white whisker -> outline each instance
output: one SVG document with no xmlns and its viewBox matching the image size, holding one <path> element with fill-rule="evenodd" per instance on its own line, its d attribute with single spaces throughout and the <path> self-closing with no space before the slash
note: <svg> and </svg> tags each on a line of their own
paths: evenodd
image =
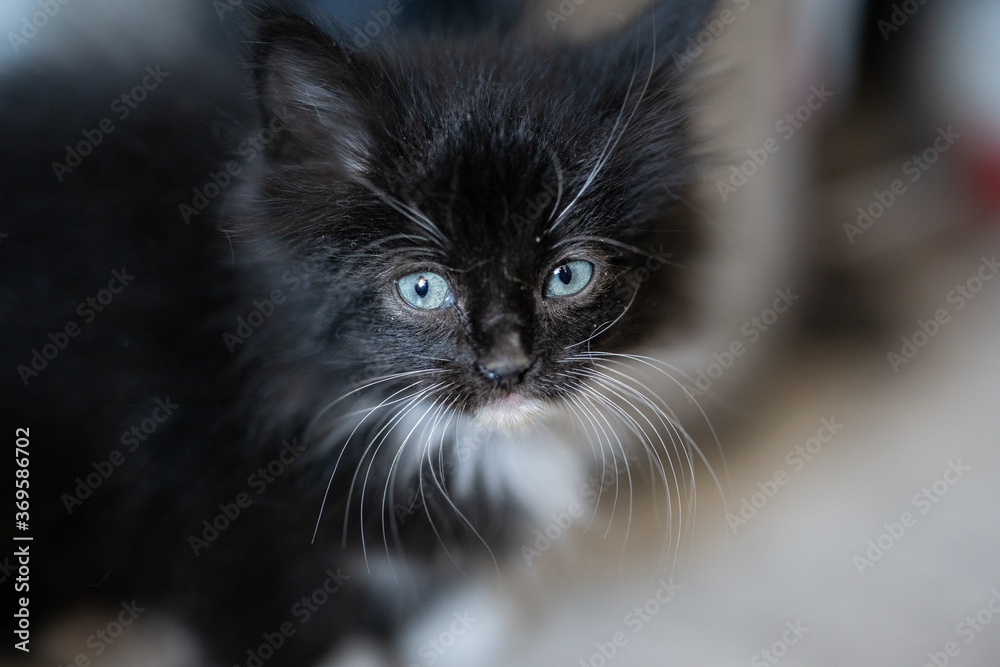
<svg viewBox="0 0 1000 667">
<path fill-rule="evenodd" d="M 691 401 L 698 411 L 711 434 L 716 448 L 720 455 L 720 459 L 727 482 L 729 485 L 729 474 L 721 444 L 713 425 L 704 409 L 697 400 L 684 385 L 662 367 L 679 374 L 690 382 L 694 381 L 690 376 L 674 366 L 662 361 L 647 356 L 632 354 L 602 352 L 598 353 L 588 352 L 591 358 L 596 356 L 621 358 L 635 361 L 648 367 L 664 376 L 682 390 L 686 397 Z M 703 453 L 698 449 L 698 455 L 708 467 L 717 487 L 725 503 L 725 496 L 722 483 L 717 477 L 712 467 L 705 458 Z M 693 442 L 688 438 L 688 442 Z"/>
<path fill-rule="evenodd" d="M 357 178 L 358 182 L 389 206 L 431 235 L 438 245 L 446 248 L 449 244 L 447 238 L 438 226 L 412 204 L 406 204 L 398 200 L 366 180 Z"/>
<path fill-rule="evenodd" d="M 316 522 L 311 542 L 314 543 L 333 482 L 342 459 L 349 446 L 354 435 L 367 419 L 372 414 L 383 406 L 397 395 L 407 390 L 420 384 L 421 380 L 417 381 L 395 392 L 374 407 L 367 410 L 367 413 L 363 419 L 358 422 L 345 441 L 336 460 L 325 490 Z M 324 447 L 320 447 L 325 450 L 325 444 L 329 439 L 337 437 L 333 432 L 323 443 Z M 346 539 L 347 527 L 345 523 L 344 534 L 344 542 L 346 545 Z"/>
<path fill-rule="evenodd" d="M 493 563 L 499 578 L 500 574 L 500 567 L 498 562 L 492 549 L 472 523 L 457 506 L 451 498 L 442 482 L 435 473 L 432 464 L 429 468 L 432 481 L 440 493 L 447 504 L 456 515 L 459 520 L 472 532 L 475 537 L 484 547 Z M 443 476 L 444 470 L 442 454 L 444 448 L 442 445 L 439 449 L 438 459 L 440 472 Z"/>
<path fill-rule="evenodd" d="M 622 401 L 638 414 L 649 427 L 651 431 L 655 434 L 670 467 L 678 502 L 678 540 L 675 544 L 679 547 L 679 542 L 683 532 L 683 517 L 681 513 L 684 507 L 681 492 L 683 476 L 679 480 L 673 460 L 668 451 L 658 429 L 630 399 L 606 383 L 604 374 L 592 371 L 585 371 L 593 376 L 602 387 L 609 391 Z M 651 457 L 650 462 L 660 473 L 662 480 L 667 491 L 666 496 L 668 503 L 668 532 L 673 520 L 672 497 L 669 491 L 669 485 L 659 452 L 653 445 L 652 439 L 648 438 L 645 428 L 640 424 L 634 418 L 612 402 L 612 408 L 642 433 L 640 439 L 646 447 L 647 455 Z M 653 407 L 645 398 L 636 392 L 629 392 L 649 407 Z M 695 508 L 689 497 L 689 509 L 693 512 Z M 693 472 L 693 467 L 688 458 L 688 468 Z M 651 454 L 655 454 L 655 464 Z"/>
<path fill-rule="evenodd" d="M 394 478 L 394 472 L 410 438 L 430 412 L 437 407 L 439 399 L 435 398 L 399 444 L 395 455 L 390 464 L 381 501 L 381 527 L 387 562 L 394 579 L 398 582 L 391 558 L 386 531 L 385 510 L 387 497 Z M 362 499 L 361 520 L 363 524 L 363 500 L 366 494 L 368 479 L 367 473 L 361 492 Z M 364 536 L 362 533 L 362 551 L 367 557 Z M 448 384 L 438 388 L 437 392 L 446 390 L 452 385 Z M 372 456 L 373 463 L 378 450 Z M 369 468 L 369 474 L 372 466 L 370 463 Z"/>
<path fill-rule="evenodd" d="M 361 530 L 361 537 L 362 553 L 367 567 L 370 574 L 370 566 L 368 562 L 366 543 L 364 532 L 364 502 L 370 475 L 379 451 L 392 432 L 406 417 L 411 412 L 417 408 L 425 397 L 442 386 L 439 384 L 423 390 L 413 397 L 403 409 L 397 411 L 395 415 L 377 432 L 363 452 L 351 481 L 347 496 L 347 505 L 345 509 L 345 536 L 348 527 L 350 507 L 357 481 L 365 460 L 371 452 L 361 490 L 359 502 L 359 523 Z M 374 441 L 382 436 L 377 445 Z"/>
<path fill-rule="evenodd" d="M 619 113 L 609 135 L 608 140 L 601 152 L 594 167 L 576 195 L 555 219 L 546 232 L 551 233 L 591 185 L 601 171 L 620 140 L 624 135 L 638 110 L 652 80 L 656 62 L 655 55 L 655 32 L 654 34 L 654 50 L 649 72 L 642 90 L 639 95 L 631 114 L 622 126 L 620 132 L 617 131 L 623 117 L 636 80 L 639 62 L 637 61 Z"/>
<path fill-rule="evenodd" d="M 607 331 L 621 320 L 631 307 L 639 291 L 633 290 L 631 299 L 621 313 L 613 320 L 608 323 L 600 325 L 592 335 L 583 340 L 565 347 L 564 349 L 570 349 L 588 343 Z"/>
<path fill-rule="evenodd" d="M 601 465 L 602 469 L 600 479 L 601 481 L 597 491 L 598 497 L 593 510 L 593 514 L 591 520 L 585 528 L 584 533 L 589 530 L 590 526 L 597 515 L 604 489 L 604 482 L 607 476 L 607 463 L 603 445 L 604 441 L 599 440 L 601 456 Z M 585 418 L 595 427 L 595 435 L 599 425 L 596 421 L 596 415 L 579 402 L 576 398 L 571 396 L 570 398 L 580 409 L 583 413 Z M 618 471 L 616 466 L 615 473 L 615 495 L 609 520 L 609 525 L 605 532 L 606 538 L 613 520 L 619 494 Z M 609 451 L 613 451 L 609 437 L 608 442 Z"/>
</svg>

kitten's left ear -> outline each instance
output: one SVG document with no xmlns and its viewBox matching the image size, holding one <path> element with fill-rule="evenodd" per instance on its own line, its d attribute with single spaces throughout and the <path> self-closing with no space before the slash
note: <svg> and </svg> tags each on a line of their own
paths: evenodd
<svg viewBox="0 0 1000 667">
<path fill-rule="evenodd" d="M 380 116 L 373 111 L 375 87 L 382 71 L 366 58 L 351 54 L 319 27 L 297 16 L 274 12 L 260 19 L 256 33 L 254 62 L 257 86 L 265 124 L 277 123 L 276 139 L 267 147 L 268 157 L 277 162 L 301 163 L 316 160 L 339 165 L 347 174 L 362 172 L 372 151 L 371 119 Z"/>
</svg>

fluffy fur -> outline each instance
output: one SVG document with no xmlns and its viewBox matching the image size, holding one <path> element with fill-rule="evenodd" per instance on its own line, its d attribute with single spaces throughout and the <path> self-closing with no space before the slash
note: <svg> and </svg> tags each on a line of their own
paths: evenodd
<svg viewBox="0 0 1000 667">
<path fill-rule="evenodd" d="M 358 49 L 348 29 L 270 7 L 233 18 L 253 36 L 242 50 L 216 17 L 192 11 L 193 33 L 161 67 L 170 73 L 70 172 L 57 177 L 52 164 L 111 112 L 108 103 L 143 77 L 150 53 L 135 45 L 124 59 L 81 47 L 79 62 L 67 67 L 39 57 L 5 74 L 2 206 L 9 216 L 2 249 L 6 417 L 32 427 L 35 514 L 66 546 L 43 555 L 37 600 L 138 598 L 178 612 L 196 627 L 219 660 L 236 661 L 267 632 L 296 617 L 293 605 L 340 566 L 352 576 L 282 650 L 282 665 L 308 664 L 344 635 L 390 633 L 413 598 L 502 551 L 536 507 L 540 483 L 522 483 L 552 466 L 538 451 L 573 452 L 572 471 L 624 454 L 623 439 L 654 439 L 617 404 L 639 394 L 604 380 L 606 400 L 587 386 L 601 380 L 598 354 L 624 353 L 651 337 L 685 324 L 685 263 L 697 245 L 682 199 L 695 176 L 684 91 L 670 57 L 700 22 L 709 2 L 661 2 L 610 38 L 582 45 L 528 43 L 506 18 L 453 21 L 433 3 L 407 9 L 382 42 Z M 414 271 L 432 271 L 448 279 L 455 303 L 435 310 L 418 310 L 401 299 L 395 281 Z M 592 263 L 595 275 L 579 294 L 553 299 L 544 292 L 555 268 L 577 259 Z M 34 352 L 72 321 L 81 329 L 44 368 L 31 367 Z M 99 310 L 76 307 L 107 285 L 115 269 L 135 278 Z M 125 460 L 88 495 L 75 489 L 117 450 Z M 135 431 L 168 396 L 175 408 L 132 448 Z M 383 597 L 363 574 L 384 569 L 407 585 Z M 242 495 L 252 500 L 214 539 L 209 525 Z"/>
</svg>

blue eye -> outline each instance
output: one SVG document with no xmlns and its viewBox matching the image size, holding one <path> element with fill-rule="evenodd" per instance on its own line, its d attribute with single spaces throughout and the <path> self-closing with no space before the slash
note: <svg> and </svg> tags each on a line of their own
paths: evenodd
<svg viewBox="0 0 1000 667">
<path fill-rule="evenodd" d="M 434 309 L 450 305 L 455 300 L 446 280 L 439 275 L 431 272 L 419 272 L 406 275 L 396 281 L 397 289 L 401 297 L 410 305 L 420 309 Z"/>
<path fill-rule="evenodd" d="M 578 293 L 588 285 L 593 275 L 593 264 L 584 260 L 574 260 L 561 265 L 554 269 L 551 273 L 545 291 L 546 297 L 556 297 L 567 296 Z"/>
</svg>

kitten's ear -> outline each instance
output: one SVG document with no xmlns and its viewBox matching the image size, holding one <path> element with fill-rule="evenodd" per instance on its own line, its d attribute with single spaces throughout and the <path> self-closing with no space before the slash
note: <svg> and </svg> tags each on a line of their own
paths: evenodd
<svg viewBox="0 0 1000 667">
<path fill-rule="evenodd" d="M 338 165 L 349 174 L 362 172 L 372 151 L 371 117 L 372 88 L 379 76 L 379 70 L 360 56 L 352 55 L 320 28 L 301 18 L 284 14 L 271 14 L 260 19 L 255 40 L 255 74 L 264 123 L 281 128 L 267 147 L 267 154 L 277 162 L 301 163 L 317 160 Z"/>
</svg>

